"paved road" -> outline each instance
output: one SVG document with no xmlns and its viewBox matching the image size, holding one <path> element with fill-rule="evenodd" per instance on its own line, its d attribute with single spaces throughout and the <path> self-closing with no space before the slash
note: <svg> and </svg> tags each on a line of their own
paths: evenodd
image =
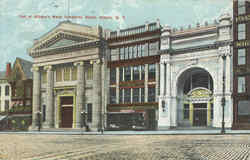
<svg viewBox="0 0 250 160">
<path fill-rule="evenodd" d="M 199 160 L 250 160 L 250 135 L 57 135 L 11 134 L 0 134 L 0 159 L 3 160 L 138 160 Z"/>
</svg>

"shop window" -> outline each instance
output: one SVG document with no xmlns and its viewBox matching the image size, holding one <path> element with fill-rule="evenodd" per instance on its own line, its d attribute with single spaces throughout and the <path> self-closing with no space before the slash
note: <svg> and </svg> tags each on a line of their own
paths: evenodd
<svg viewBox="0 0 250 160">
<path fill-rule="evenodd" d="M 123 93 L 124 89 L 120 89 L 119 92 L 119 103 L 122 104 L 123 102 Z"/>
<path fill-rule="evenodd" d="M 62 80 L 62 69 L 61 68 L 57 68 L 56 71 L 56 82 L 61 82 Z"/>
<path fill-rule="evenodd" d="M 72 67 L 72 79 L 73 81 L 77 80 L 77 67 Z"/>
<path fill-rule="evenodd" d="M 131 103 L 131 89 L 130 88 L 126 88 L 125 90 L 124 88 L 124 103 Z"/>
<path fill-rule="evenodd" d="M 9 96 L 9 86 L 5 86 L 5 96 Z"/>
<path fill-rule="evenodd" d="M 155 79 L 155 75 L 156 69 L 155 68 L 155 64 L 149 64 L 148 78 L 149 79 L 153 79 L 154 80 Z"/>
<path fill-rule="evenodd" d="M 111 84 L 115 84 L 116 82 L 116 68 L 111 68 L 110 71 L 110 82 Z"/>
<path fill-rule="evenodd" d="M 246 49 L 238 49 L 238 65 L 245 65 L 246 63 Z"/>
<path fill-rule="evenodd" d="M 141 80 L 144 80 L 145 78 L 145 66 L 143 65 L 141 65 Z"/>
<path fill-rule="evenodd" d="M 245 0 L 238 0 L 238 15 L 245 14 L 246 12 Z"/>
<path fill-rule="evenodd" d="M 139 80 L 140 78 L 140 76 L 139 73 L 140 75 L 139 70 L 139 66 L 134 66 L 133 69 L 133 80 Z"/>
<path fill-rule="evenodd" d="M 184 113 L 184 117 L 183 118 L 185 119 L 189 119 L 190 118 L 189 115 L 189 104 L 184 104 L 184 110 L 183 108 Z"/>
<path fill-rule="evenodd" d="M 119 50 L 120 56 L 120 60 L 124 60 L 124 48 L 120 48 Z"/>
<path fill-rule="evenodd" d="M 148 90 L 148 102 L 155 102 L 156 93 L 155 92 L 155 87 L 149 87 Z"/>
<path fill-rule="evenodd" d="M 249 116 L 250 114 L 250 100 L 241 100 L 239 101 L 238 102 L 238 115 L 243 116 L 247 116 L 245 115 Z"/>
<path fill-rule="evenodd" d="M 92 121 L 92 104 L 90 103 L 88 104 L 87 105 L 87 122 L 91 123 Z"/>
<path fill-rule="evenodd" d="M 131 68 L 128 66 L 124 68 L 125 72 L 124 70 L 125 74 L 125 78 L 124 76 L 125 80 L 126 81 L 130 81 L 131 79 Z"/>
<path fill-rule="evenodd" d="M 238 40 L 242 40 L 246 38 L 246 24 L 238 24 Z"/>
<path fill-rule="evenodd" d="M 42 73 L 42 82 L 43 84 L 47 83 L 47 73 L 48 72 L 44 71 Z"/>
<path fill-rule="evenodd" d="M 110 88 L 110 104 L 116 104 L 116 88 Z"/>
<path fill-rule="evenodd" d="M 238 93 L 245 93 L 246 91 L 246 84 L 245 77 L 241 76 L 242 77 L 238 77 Z"/>
<path fill-rule="evenodd" d="M 139 101 L 139 88 L 134 88 L 133 91 L 133 103 L 138 103 Z"/>
<path fill-rule="evenodd" d="M 69 81 L 70 79 L 70 68 L 69 67 L 65 67 L 64 70 L 64 81 Z"/>
<path fill-rule="evenodd" d="M 93 65 L 90 65 L 87 70 L 87 80 L 92 80 L 93 78 Z"/>
<path fill-rule="evenodd" d="M 123 74 L 123 70 L 124 72 L 123 67 L 120 67 L 119 70 L 119 79 L 120 83 L 122 81 L 124 81 Z"/>
</svg>

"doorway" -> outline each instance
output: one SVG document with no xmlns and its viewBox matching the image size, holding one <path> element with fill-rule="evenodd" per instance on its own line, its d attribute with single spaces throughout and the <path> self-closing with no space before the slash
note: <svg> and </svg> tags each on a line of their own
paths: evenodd
<svg viewBox="0 0 250 160">
<path fill-rule="evenodd" d="M 193 126 L 207 126 L 207 104 L 205 103 L 197 103 L 199 104 L 194 104 L 193 122 Z"/>
<path fill-rule="evenodd" d="M 64 96 L 66 97 L 61 97 L 61 107 L 60 105 L 61 109 L 61 126 L 59 127 L 64 128 L 72 128 L 73 120 L 73 97 L 71 96 Z"/>
</svg>

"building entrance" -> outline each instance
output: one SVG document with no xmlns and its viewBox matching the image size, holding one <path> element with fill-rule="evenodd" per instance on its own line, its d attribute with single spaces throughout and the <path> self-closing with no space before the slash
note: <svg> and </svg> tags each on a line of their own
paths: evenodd
<svg viewBox="0 0 250 160">
<path fill-rule="evenodd" d="M 194 108 L 193 121 L 193 126 L 207 126 L 207 104 L 205 103 L 197 103 L 199 104 L 194 104 Z"/>
<path fill-rule="evenodd" d="M 73 120 L 73 97 L 71 96 L 67 96 L 69 97 L 61 97 L 61 107 L 60 105 L 61 109 L 61 126 L 59 127 L 64 128 L 72 128 Z"/>
</svg>

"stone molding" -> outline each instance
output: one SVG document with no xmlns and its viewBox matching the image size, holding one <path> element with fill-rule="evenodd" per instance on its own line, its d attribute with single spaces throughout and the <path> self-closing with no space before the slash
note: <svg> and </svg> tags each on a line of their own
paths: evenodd
<svg viewBox="0 0 250 160">
<path fill-rule="evenodd" d="M 76 66 L 80 65 L 80 66 L 84 65 L 84 61 L 79 61 L 81 62 L 74 62 L 74 66 Z"/>
<path fill-rule="evenodd" d="M 45 71 L 46 70 L 52 70 L 52 66 L 50 65 L 45 66 L 43 67 Z"/>
<path fill-rule="evenodd" d="M 219 50 L 219 56 L 232 56 L 231 49 L 231 47 L 229 46 L 222 46 L 224 47 L 219 47 L 218 52 Z"/>
<path fill-rule="evenodd" d="M 91 64 L 95 64 L 93 63 L 97 64 L 101 64 L 102 61 L 99 59 L 95 60 L 91 60 L 90 63 Z"/>
<path fill-rule="evenodd" d="M 38 66 L 34 66 L 31 68 L 31 72 L 39 71 L 40 68 Z"/>
</svg>

